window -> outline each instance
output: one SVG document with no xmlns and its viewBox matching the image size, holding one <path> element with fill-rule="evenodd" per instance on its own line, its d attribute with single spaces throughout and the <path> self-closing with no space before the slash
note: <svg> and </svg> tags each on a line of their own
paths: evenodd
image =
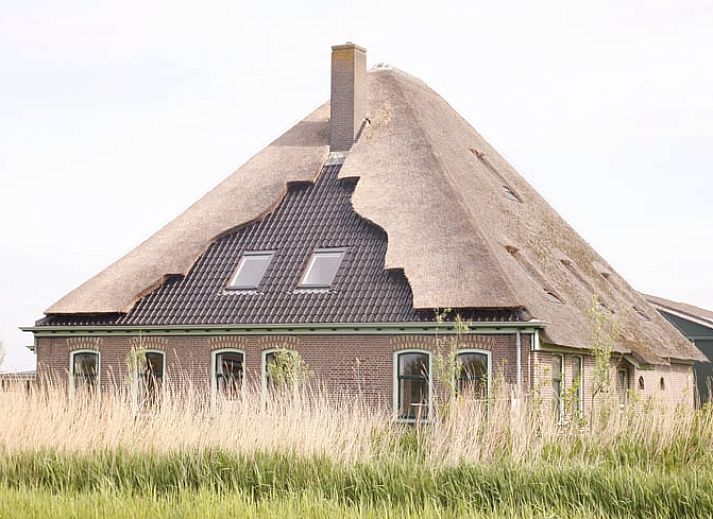
<svg viewBox="0 0 713 519">
<path fill-rule="evenodd" d="M 583 358 L 580 356 L 575 356 L 573 360 L 573 382 L 576 386 L 576 411 L 581 417 L 584 411 L 584 388 L 583 365 Z"/>
<path fill-rule="evenodd" d="M 239 350 L 229 350 L 218 350 L 213 352 L 214 362 L 213 361 L 214 383 L 214 389 L 216 393 L 228 399 L 235 399 L 239 397 L 244 375 L 244 353 Z"/>
<path fill-rule="evenodd" d="M 534 265 L 520 253 L 519 249 L 513 246 L 507 246 L 505 247 L 508 252 L 519 264 L 528 275 L 542 288 L 544 297 L 549 302 L 555 304 L 564 304 L 563 299 L 558 295 L 556 291 L 549 286 L 547 281 L 544 277 Z"/>
<path fill-rule="evenodd" d="M 552 387 L 555 415 L 560 422 L 562 421 L 564 416 L 563 395 L 564 383 L 563 385 L 564 365 L 564 356 L 560 354 L 554 356 L 552 380 Z"/>
<path fill-rule="evenodd" d="M 661 377 L 660 380 L 660 390 L 663 391 L 665 390 L 665 382 L 664 377 Z"/>
<path fill-rule="evenodd" d="M 489 391 L 491 374 L 490 367 L 490 352 L 472 350 L 474 351 L 462 351 L 458 353 L 457 358 L 459 362 L 458 391 L 460 395 L 472 398 L 487 398 Z"/>
<path fill-rule="evenodd" d="M 629 373 L 627 369 L 619 369 L 617 372 L 617 379 L 616 388 L 619 401 L 620 408 L 623 409 L 627 406 L 628 400 L 629 378 Z"/>
<path fill-rule="evenodd" d="M 140 402 L 151 404 L 155 403 L 163 385 L 165 366 L 165 354 L 160 351 L 150 351 L 144 353 L 137 363 L 137 376 Z"/>
<path fill-rule="evenodd" d="M 645 388 L 645 382 L 643 376 L 640 376 L 638 381 L 639 389 L 643 391 Z"/>
<path fill-rule="evenodd" d="M 430 371 L 430 353 L 422 351 L 406 351 L 397 353 L 395 357 L 395 367 L 396 371 L 395 384 L 395 401 L 398 417 L 407 420 L 427 420 L 429 415 L 431 387 Z"/>
<path fill-rule="evenodd" d="M 72 387 L 72 391 L 86 391 L 91 393 L 95 391 L 98 385 L 100 361 L 98 352 L 93 350 L 81 350 L 70 353 L 70 363 Z"/>
<path fill-rule="evenodd" d="M 234 289 L 257 289 L 269 266 L 274 255 L 274 252 L 246 252 L 241 258 L 235 273 L 230 283 L 229 288 Z"/>
<path fill-rule="evenodd" d="M 318 249 L 313 254 L 309 262 L 304 275 L 299 285 L 302 288 L 327 288 L 331 287 L 345 253 L 345 249 Z"/>
<path fill-rule="evenodd" d="M 267 350 L 263 352 L 262 371 L 262 376 L 263 388 L 264 392 L 270 392 L 274 391 L 274 384 L 272 380 L 270 366 L 275 364 L 276 360 L 277 350 Z"/>
</svg>

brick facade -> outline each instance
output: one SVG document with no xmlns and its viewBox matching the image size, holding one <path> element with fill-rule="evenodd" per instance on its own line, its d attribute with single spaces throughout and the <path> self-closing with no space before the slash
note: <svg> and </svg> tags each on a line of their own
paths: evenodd
<svg viewBox="0 0 713 519">
<path fill-rule="evenodd" d="M 100 352 L 100 379 L 102 387 L 108 388 L 127 380 L 129 353 L 136 348 L 165 351 L 165 376 L 175 388 L 190 383 L 194 389 L 210 391 L 212 387 L 211 352 L 222 349 L 238 349 L 245 353 L 245 380 L 257 388 L 261 386 L 263 353 L 274 348 L 284 347 L 298 351 L 308 366 L 312 382 L 320 384 L 330 392 L 348 395 L 359 395 L 375 405 L 391 408 L 393 401 L 395 352 L 402 350 L 425 350 L 437 353 L 438 343 L 435 335 L 313 335 L 157 336 L 133 337 L 129 336 L 36 338 L 38 380 L 62 384 L 67 382 L 71 351 L 95 350 Z M 628 388 L 632 394 L 673 406 L 680 404 L 691 405 L 694 400 L 694 380 L 691 365 L 674 364 L 653 369 L 638 369 L 620 359 L 612 360 L 612 384 L 615 388 L 617 368 L 625 367 L 628 371 Z M 472 334 L 459 338 L 461 348 L 491 351 L 492 375 L 514 390 L 516 382 L 516 334 Z M 532 335 L 523 333 L 521 339 L 522 388 L 525 392 L 534 391 L 546 398 L 552 398 L 552 379 L 557 367 L 557 353 L 531 350 Z M 564 374 L 562 384 L 565 391 L 573 386 L 576 375 L 575 359 L 581 359 L 583 371 L 582 382 L 584 410 L 590 410 L 594 367 L 594 357 L 572 353 L 562 353 L 564 360 Z M 434 392 L 442 391 L 434 361 L 433 366 Z M 448 336 L 441 336 L 442 347 L 448 347 Z M 617 398 L 616 392 L 602 398 Z"/>
<path fill-rule="evenodd" d="M 259 336 L 207 336 L 191 335 L 165 337 L 155 336 L 133 337 L 51 338 L 39 337 L 36 344 L 38 380 L 50 379 L 55 383 L 66 383 L 69 371 L 70 352 L 80 350 L 96 350 L 100 352 L 100 379 L 102 387 L 108 387 L 126 380 L 129 354 L 135 348 L 165 351 L 166 375 L 172 384 L 189 382 L 196 388 L 211 389 L 211 351 L 228 348 L 242 350 L 245 355 L 245 376 L 248 383 L 259 385 L 261 381 L 263 351 L 283 347 L 298 351 L 308 366 L 313 381 L 323 384 L 328 390 L 350 395 L 359 394 L 373 402 L 391 406 L 393 395 L 394 352 L 410 349 L 437 351 L 437 339 L 432 335 L 281 335 Z M 493 377 L 502 376 L 507 384 L 514 384 L 516 379 L 515 334 L 488 334 L 462 336 L 460 342 L 463 348 L 491 351 Z M 526 373 L 528 368 L 529 335 L 522 334 L 522 360 Z M 434 380 L 435 391 L 439 390 L 438 381 Z M 528 384 L 528 376 L 524 375 L 523 384 Z"/>
</svg>

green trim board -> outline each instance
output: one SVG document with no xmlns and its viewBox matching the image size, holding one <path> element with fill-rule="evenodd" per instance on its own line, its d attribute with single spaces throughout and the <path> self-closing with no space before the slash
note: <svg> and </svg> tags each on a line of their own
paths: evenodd
<svg viewBox="0 0 713 519">
<path fill-rule="evenodd" d="M 167 335 L 177 336 L 188 335 L 364 335 L 420 335 L 451 334 L 456 333 L 454 326 L 435 323 L 380 323 L 364 325 L 338 323 L 340 324 L 258 325 L 194 325 L 172 326 L 82 326 L 77 327 L 65 326 L 47 326 L 21 327 L 21 331 L 32 332 L 36 337 L 89 336 L 122 336 Z M 467 323 L 469 330 L 462 333 L 471 334 L 490 334 L 533 333 L 537 329 L 544 327 L 544 322 L 531 320 L 523 323 L 508 322 Z"/>
</svg>

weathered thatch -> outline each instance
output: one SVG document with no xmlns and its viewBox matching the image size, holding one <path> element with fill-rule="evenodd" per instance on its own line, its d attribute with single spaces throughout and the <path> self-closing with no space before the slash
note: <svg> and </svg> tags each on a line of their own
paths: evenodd
<svg viewBox="0 0 713 519">
<path fill-rule="evenodd" d="M 377 69 L 368 74 L 369 123 L 343 165 L 339 176 L 360 178 L 352 200 L 358 214 L 384 228 L 388 235 L 387 268 L 403 268 L 412 288 L 415 308 L 526 308 L 530 315 L 547 322 L 545 341 L 558 345 L 587 348 L 590 331 L 587 310 L 594 292 L 611 311 L 630 307 L 617 348 L 650 363 L 666 362 L 670 359 L 699 360 L 703 355 L 636 293 L 538 194 L 466 121 L 422 82 L 395 69 Z M 327 151 L 328 105 L 323 106 L 244 165 L 237 172 L 135 250 L 52 306 L 47 314 L 124 312 L 168 275 L 185 274 L 207 245 L 220 234 L 262 216 L 280 201 L 288 182 L 314 180 Z"/>
<path fill-rule="evenodd" d="M 213 239 L 230 230 L 259 218 L 271 210 L 284 196 L 288 182 L 314 181 L 327 154 L 329 133 L 328 123 L 329 107 L 328 103 L 316 110 L 243 165 L 234 173 L 180 215 L 125 256 L 55 303 L 47 310 L 46 314 L 99 313 L 128 312 L 139 298 L 157 287 L 166 276 L 185 274 Z"/>
</svg>

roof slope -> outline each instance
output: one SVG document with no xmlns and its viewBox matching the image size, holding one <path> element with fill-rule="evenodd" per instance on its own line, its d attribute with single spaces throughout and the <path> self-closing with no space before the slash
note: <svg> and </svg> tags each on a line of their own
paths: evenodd
<svg viewBox="0 0 713 519">
<path fill-rule="evenodd" d="M 636 308 L 626 319 L 617 350 L 636 353 L 645 362 L 658 363 L 673 359 L 702 360 L 702 354 L 620 277 L 464 119 L 424 83 L 398 70 L 378 69 L 368 73 L 369 123 L 345 160 L 339 177 L 360 179 L 351 200 L 357 213 L 387 231 L 386 269 L 403 269 L 410 285 L 415 309 L 452 308 L 525 308 L 532 317 L 546 321 L 546 342 L 586 349 L 590 337 L 587 309 L 595 292 L 609 309 Z M 328 105 L 324 105 L 268 147 L 184 213 L 122 259 L 49 308 L 48 314 L 128 312 L 141 297 L 153 291 L 168 275 L 186 275 L 214 238 L 264 216 L 282 200 L 289 182 L 315 180 L 327 150 Z"/>
<path fill-rule="evenodd" d="M 168 276 L 185 274 L 216 237 L 237 227 L 258 219 L 268 213 L 282 199 L 290 182 L 314 180 L 328 151 L 329 128 L 328 124 L 329 106 L 325 103 L 252 158 L 225 180 L 180 215 L 122 258 L 62 298 L 46 310 L 46 314 L 99 313 L 128 312 L 140 297 L 152 291 Z"/>
<path fill-rule="evenodd" d="M 713 311 L 708 310 L 685 303 L 678 302 L 651 295 L 642 294 L 646 299 L 656 307 L 664 311 L 669 311 L 679 315 L 684 318 L 688 317 L 703 325 L 713 329 Z"/>
<path fill-rule="evenodd" d="M 369 74 L 369 123 L 352 149 L 339 176 L 360 178 L 352 200 L 358 213 L 385 229 L 389 238 L 386 268 L 403 268 L 411 286 L 416 308 L 453 307 L 499 307 L 524 306 L 532 317 L 546 321 L 546 341 L 554 344 L 586 348 L 590 338 L 590 325 L 587 313 L 594 292 L 609 309 L 635 308 L 625 320 L 618 349 L 623 352 L 635 352 L 647 362 L 665 362 L 667 358 L 700 359 L 702 354 L 619 276 L 457 112 L 423 82 L 400 71 L 376 69 Z"/>
</svg>

